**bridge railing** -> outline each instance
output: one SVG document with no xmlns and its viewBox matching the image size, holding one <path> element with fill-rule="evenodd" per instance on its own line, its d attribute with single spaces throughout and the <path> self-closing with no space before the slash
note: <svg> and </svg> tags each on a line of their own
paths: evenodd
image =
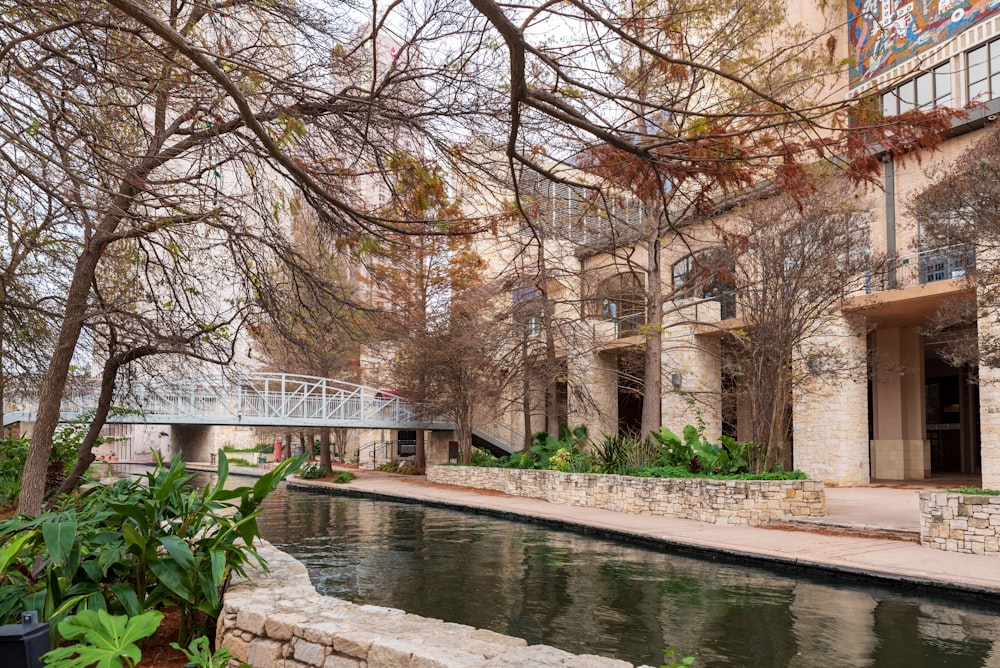
<svg viewBox="0 0 1000 668">
<path fill-rule="evenodd" d="M 116 397 L 115 404 L 136 411 L 148 421 L 181 421 L 186 420 L 238 422 L 252 418 L 255 424 L 300 424 L 304 422 L 331 423 L 363 427 L 369 424 L 383 426 L 415 423 L 424 412 L 422 408 L 393 393 L 371 387 L 322 378 L 284 374 L 261 373 L 236 375 L 212 381 L 201 378 L 191 378 L 130 384 Z M 63 413 L 79 412 L 96 407 L 98 396 L 79 393 L 63 400 Z M 25 398 L 17 410 L 18 415 L 31 416 L 37 405 L 37 399 Z M 135 417 L 121 416 L 118 421 L 138 421 Z"/>
</svg>

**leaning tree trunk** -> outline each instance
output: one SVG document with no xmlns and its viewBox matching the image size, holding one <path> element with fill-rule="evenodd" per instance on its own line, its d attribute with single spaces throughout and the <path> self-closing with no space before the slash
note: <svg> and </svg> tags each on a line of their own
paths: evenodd
<svg viewBox="0 0 1000 668">
<path fill-rule="evenodd" d="M 54 434 L 59 422 L 62 396 L 65 390 L 71 362 L 78 343 L 85 319 L 90 290 L 101 254 L 102 242 L 92 238 L 78 260 L 67 296 L 65 311 L 53 354 L 41 385 L 39 396 L 38 414 L 23 472 L 17 512 L 21 514 L 34 515 L 40 514 L 45 493 L 47 470 Z"/>
</svg>

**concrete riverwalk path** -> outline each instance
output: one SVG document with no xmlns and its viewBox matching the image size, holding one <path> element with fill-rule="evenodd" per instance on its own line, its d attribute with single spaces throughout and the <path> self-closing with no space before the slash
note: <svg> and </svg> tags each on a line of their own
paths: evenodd
<svg viewBox="0 0 1000 668">
<path fill-rule="evenodd" d="M 947 552 L 925 548 L 916 541 L 919 534 L 918 489 L 882 487 L 827 488 L 827 517 L 769 527 L 722 526 L 670 517 L 640 515 L 550 503 L 543 500 L 511 496 L 495 492 L 428 483 L 422 476 L 410 476 L 368 471 L 355 471 L 357 478 L 343 485 L 294 478 L 288 483 L 295 488 L 331 488 L 335 493 L 372 496 L 393 500 L 449 506 L 587 530 L 596 534 L 626 538 L 679 550 L 755 562 L 774 562 L 802 569 L 867 578 L 916 587 L 954 591 L 1000 600 L 1000 558 Z"/>
</svg>

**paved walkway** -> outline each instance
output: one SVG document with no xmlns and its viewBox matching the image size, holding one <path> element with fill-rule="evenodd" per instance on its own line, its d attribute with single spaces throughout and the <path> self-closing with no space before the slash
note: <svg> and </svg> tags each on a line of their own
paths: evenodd
<svg viewBox="0 0 1000 668">
<path fill-rule="evenodd" d="M 957 590 L 991 598 L 1000 598 L 1000 558 L 944 552 L 922 547 L 912 539 L 919 534 L 918 488 L 869 487 L 827 489 L 827 516 L 807 522 L 790 523 L 778 529 L 722 526 L 678 518 L 634 515 L 612 511 L 555 504 L 542 500 L 510 496 L 494 492 L 428 483 L 422 476 L 405 476 L 360 470 L 355 480 L 345 485 L 299 480 L 291 481 L 292 487 L 336 487 L 340 493 L 373 495 L 385 498 L 488 510 L 492 513 L 533 518 L 552 523 L 581 526 L 604 534 L 630 537 L 687 550 L 705 550 L 753 561 L 767 561 L 936 589 Z"/>
</svg>

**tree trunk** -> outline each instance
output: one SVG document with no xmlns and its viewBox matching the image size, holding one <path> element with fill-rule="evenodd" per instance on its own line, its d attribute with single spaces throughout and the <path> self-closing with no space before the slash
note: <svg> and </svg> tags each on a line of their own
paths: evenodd
<svg viewBox="0 0 1000 668">
<path fill-rule="evenodd" d="M 646 305 L 646 345 L 644 359 L 643 398 L 640 438 L 647 438 L 650 434 L 660 428 L 662 420 L 661 408 L 662 400 L 662 336 L 663 302 L 660 265 L 661 244 L 654 232 L 654 238 L 648 243 Z"/>
<path fill-rule="evenodd" d="M 529 452 L 531 444 L 531 416 L 532 405 L 531 398 L 531 379 L 528 350 L 527 333 L 526 331 L 522 339 L 522 402 L 523 424 L 523 435 L 522 452 Z"/>
<path fill-rule="evenodd" d="M 471 462 L 472 440 L 472 406 L 464 406 L 457 411 L 456 419 L 456 434 L 459 444 L 459 462 L 464 465 L 469 465 Z"/>
<path fill-rule="evenodd" d="M 554 326 L 554 307 L 548 295 L 548 281 L 544 237 L 540 235 L 538 239 L 537 278 L 537 287 L 542 303 L 542 323 L 545 340 L 545 361 L 544 365 L 546 389 L 545 407 L 546 415 L 546 429 L 550 435 L 558 438 L 559 432 L 558 398 L 556 382 L 557 361 Z"/>
<path fill-rule="evenodd" d="M 86 317 L 86 309 L 102 246 L 96 239 L 91 239 L 78 260 L 66 300 L 66 308 L 54 350 L 40 388 L 37 418 L 24 468 L 17 510 L 19 514 L 37 515 L 41 512 L 45 491 L 46 477 L 54 433 L 60 419 L 61 401 L 68 378 L 69 370 Z"/>
<path fill-rule="evenodd" d="M 342 462 L 346 462 L 347 449 L 348 429 L 344 428 L 333 428 L 334 448 L 338 459 Z"/>
<path fill-rule="evenodd" d="M 330 430 L 326 428 L 320 430 L 319 434 L 320 440 L 320 468 L 325 472 L 329 473 L 331 470 L 331 453 Z"/>
</svg>

